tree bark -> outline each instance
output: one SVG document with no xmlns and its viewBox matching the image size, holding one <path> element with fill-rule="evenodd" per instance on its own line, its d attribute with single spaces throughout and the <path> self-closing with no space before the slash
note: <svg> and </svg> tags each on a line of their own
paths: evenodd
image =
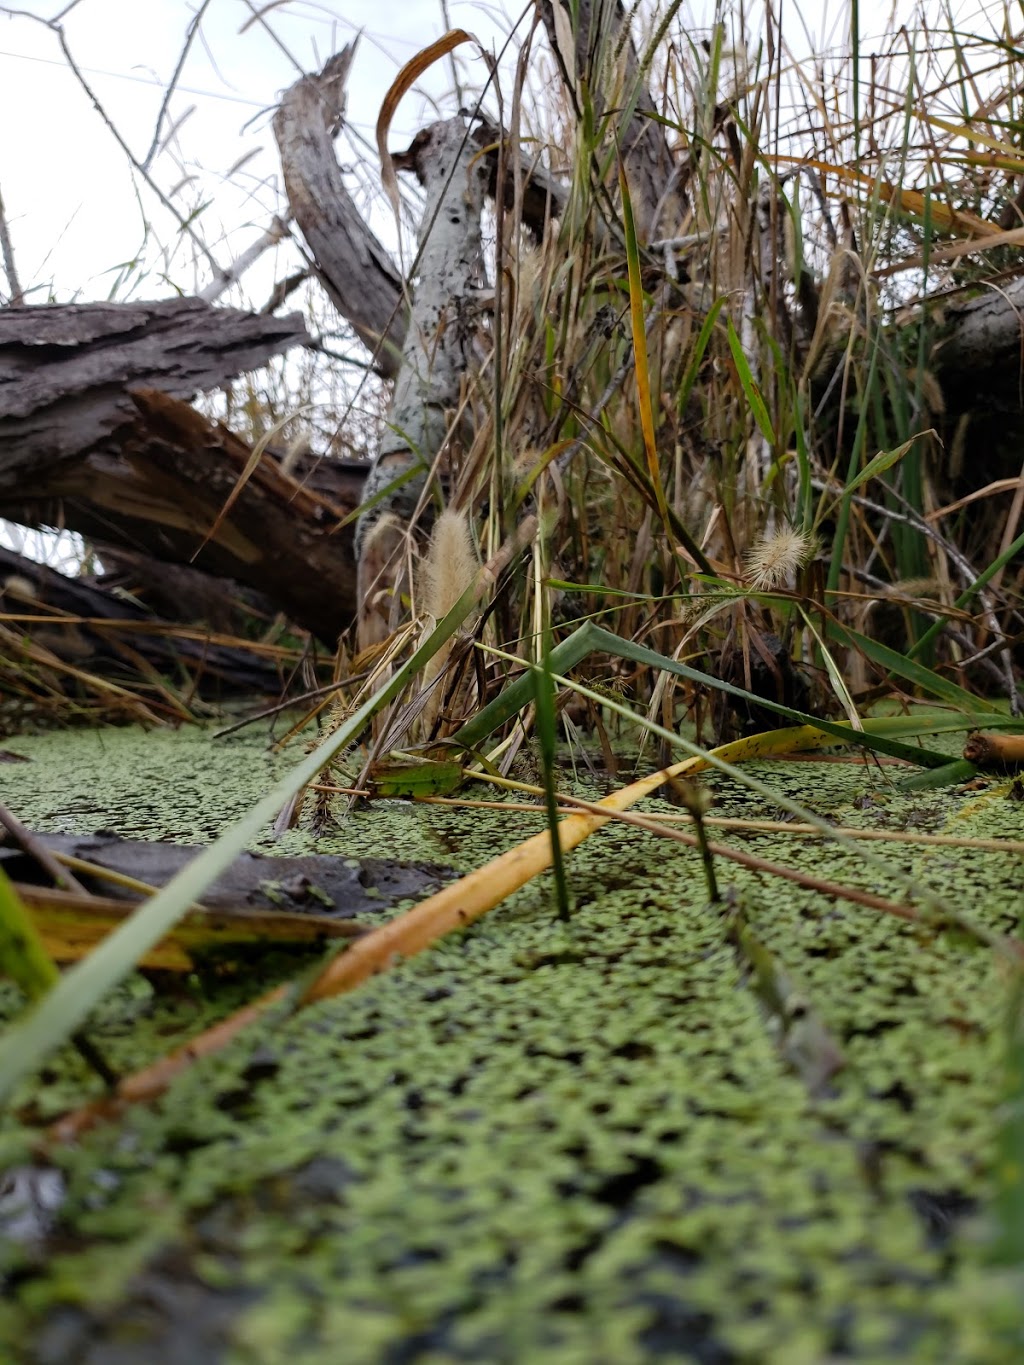
<svg viewBox="0 0 1024 1365">
<path fill-rule="evenodd" d="M 1024 278 L 1019 278 L 1000 288 L 964 302 L 947 304 L 944 310 L 944 335 L 935 352 L 934 359 L 940 372 L 952 378 L 958 373 L 989 370 L 1006 371 L 1016 383 L 1024 345 Z"/>
<path fill-rule="evenodd" d="M 52 616 L 45 624 L 12 622 L 12 626 L 62 659 L 92 673 L 107 674 L 112 669 L 122 675 L 133 654 L 169 674 L 182 664 L 193 672 L 201 695 L 224 691 L 225 687 L 276 695 L 280 690 L 282 681 L 278 667 L 243 646 L 230 646 L 185 637 L 162 628 L 166 623 L 129 599 L 82 578 L 72 578 L 0 546 L 0 611 L 5 619 L 11 616 Z M 145 623 L 153 627 L 151 631 L 140 629 Z M 89 618 L 82 623 L 73 618 Z"/>
<path fill-rule="evenodd" d="M 409 153 L 427 193 L 420 230 L 419 280 L 387 425 L 365 489 L 365 498 L 375 503 L 359 520 L 356 538 L 359 581 L 360 643 L 364 647 L 387 634 L 382 619 L 391 605 L 384 600 L 395 590 L 399 577 L 401 540 L 419 499 L 428 466 L 458 432 L 457 413 L 477 331 L 474 292 L 482 277 L 480 221 L 488 172 L 461 117 L 435 124 L 420 134 Z"/>
<path fill-rule="evenodd" d="M 137 415 L 130 393 L 131 387 L 158 388 L 175 398 L 190 399 L 199 391 L 217 388 L 243 371 L 261 366 L 273 355 L 310 340 L 298 315 L 279 318 L 214 308 L 190 297 L 148 303 L 23 306 L 0 309 L 0 494 L 14 490 L 33 477 L 42 458 L 48 470 L 109 443 L 120 429 L 133 425 Z"/>
<path fill-rule="evenodd" d="M 231 579 L 263 594 L 276 608 L 332 646 L 354 617 L 356 601 L 353 527 L 340 524 L 360 503 L 367 469 L 359 464 L 322 461 L 301 480 L 282 472 L 279 461 L 266 451 L 242 483 L 252 457 L 251 447 L 219 424 L 210 422 L 189 406 L 154 390 L 134 394 L 135 421 L 119 428 L 118 439 L 82 458 L 39 466 L 17 491 L 0 489 L 0 515 L 28 526 L 61 526 L 99 540 Z"/>
<path fill-rule="evenodd" d="M 311 251 L 316 274 L 335 306 L 374 355 L 374 362 L 384 376 L 393 377 L 398 371 L 406 324 L 401 281 L 388 253 L 365 223 L 343 183 L 333 141 L 345 112 L 345 83 L 355 47 L 353 43 L 329 59 L 322 72 L 303 77 L 285 93 L 273 122 L 290 209 Z"/>
</svg>

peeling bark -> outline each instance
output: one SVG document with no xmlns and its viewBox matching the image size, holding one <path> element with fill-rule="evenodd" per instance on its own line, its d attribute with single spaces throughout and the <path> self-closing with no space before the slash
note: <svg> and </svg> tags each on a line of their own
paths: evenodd
<svg viewBox="0 0 1024 1365">
<path fill-rule="evenodd" d="M 398 576 L 396 556 L 400 528 L 411 519 L 422 490 L 427 466 L 442 452 L 453 435 L 452 424 L 470 362 L 476 328 L 473 292 L 481 276 L 480 222 L 487 172 L 461 117 L 430 126 L 408 153 L 427 192 L 420 232 L 419 281 L 385 432 L 365 489 L 365 500 L 377 499 L 376 505 L 360 518 L 356 534 L 362 645 L 382 637 L 386 629 L 373 606 L 374 594 L 384 597 L 395 588 Z"/>
<path fill-rule="evenodd" d="M 12 490 L 34 476 L 42 459 L 50 467 L 79 457 L 115 438 L 118 431 L 133 424 L 137 415 L 130 393 L 131 387 L 157 388 L 174 397 L 189 400 L 199 391 L 217 388 L 244 371 L 262 366 L 272 356 L 310 340 L 298 315 L 276 318 L 211 307 L 196 298 L 183 298 L 149 303 L 24 306 L 0 309 L 0 493 Z"/>
<path fill-rule="evenodd" d="M 331 645 L 354 618 L 356 600 L 352 526 L 339 524 L 360 504 L 366 467 L 325 461 L 302 481 L 282 472 L 278 460 L 265 451 L 241 488 L 227 515 L 221 513 L 251 461 L 252 448 L 221 425 L 209 421 L 189 406 L 154 390 L 134 394 L 135 421 L 120 428 L 117 442 L 90 452 L 86 458 L 35 467 L 32 478 L 0 498 L 0 514 L 27 526 L 64 526 L 95 540 L 119 545 L 243 584 L 265 595 L 275 608 Z"/>
<path fill-rule="evenodd" d="M 311 251 L 316 273 L 334 304 L 374 355 L 375 364 L 386 377 L 397 374 L 406 324 L 401 280 L 386 250 L 367 226 L 344 185 L 334 149 L 334 138 L 345 112 L 345 83 L 355 47 L 353 43 L 328 60 L 322 72 L 303 77 L 285 93 L 273 122 L 291 212 Z"/>
</svg>

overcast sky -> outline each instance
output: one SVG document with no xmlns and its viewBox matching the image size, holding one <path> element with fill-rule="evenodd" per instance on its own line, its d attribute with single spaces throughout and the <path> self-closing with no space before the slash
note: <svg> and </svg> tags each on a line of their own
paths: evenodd
<svg viewBox="0 0 1024 1365">
<path fill-rule="evenodd" d="M 18 0 L 11 6 L 0 2 L 0 185 L 22 285 L 31 301 L 165 295 L 175 288 L 194 293 L 210 282 L 210 264 L 180 249 L 166 274 L 157 245 L 175 244 L 177 229 L 139 178 L 67 66 L 55 33 L 37 19 L 61 19 L 71 53 L 115 126 L 140 160 L 150 149 L 163 98 L 199 0 Z M 152 176 L 185 215 L 205 206 L 194 224 L 219 264 L 226 265 L 282 211 L 278 163 L 270 123 L 276 99 L 304 71 L 317 70 L 329 55 L 361 31 L 360 47 L 349 79 L 348 138 L 338 141 L 339 157 L 361 166 L 368 193 L 380 187 L 372 134 L 382 97 L 402 64 L 446 29 L 440 0 L 210 0 L 160 130 L 174 135 L 152 162 Z M 775 0 L 789 45 L 816 52 L 845 45 L 849 23 L 848 0 Z M 447 0 L 451 25 L 468 29 L 494 51 L 531 6 L 526 0 L 484 5 L 477 0 Z M 431 94 L 445 116 L 456 109 L 449 66 L 440 63 L 401 104 L 389 143 L 398 150 L 429 117 Z M 247 280 L 248 302 L 261 304 L 273 280 L 295 267 L 291 248 L 284 247 Z M 683 31 L 697 39 L 714 12 L 714 0 L 687 0 L 680 13 Z M 889 28 L 892 0 L 860 0 L 861 24 L 865 36 Z M 460 48 L 461 69 L 470 83 L 482 81 L 483 63 L 473 47 Z M 965 12 L 1002 13 L 1002 0 L 954 0 L 954 9 Z M 142 258 L 147 274 L 125 277 L 126 264 Z M 901 19 L 912 14 L 914 0 L 895 0 Z"/>
<path fill-rule="evenodd" d="M 71 53 L 112 121 L 138 158 L 144 159 L 153 139 L 161 104 L 199 0 L 24 0 L 0 9 L 0 183 L 22 285 L 33 302 L 56 299 L 161 296 L 175 287 L 192 293 L 210 282 L 210 265 L 179 250 L 166 279 L 156 243 L 174 243 L 177 232 L 148 189 L 134 176 L 123 153 L 71 73 L 52 29 L 32 18 L 61 19 Z M 226 266 L 282 209 L 277 158 L 270 123 L 275 101 L 302 71 L 312 71 L 360 30 L 363 36 L 349 82 L 348 120 L 354 141 L 339 142 L 339 156 L 365 163 L 368 187 L 379 183 L 374 157 L 358 137 L 371 141 L 381 99 L 402 64 L 445 30 L 441 0 L 287 0 L 283 3 L 210 0 L 162 126 L 161 139 L 174 127 L 171 145 L 157 154 L 151 167 L 154 178 L 185 214 L 206 205 L 195 225 L 219 263 Z M 814 19 L 806 26 L 789 3 L 787 31 L 813 45 L 842 43 L 847 23 L 845 0 L 809 0 L 802 9 Z M 500 4 L 448 0 L 449 20 L 496 50 L 515 23 Z M 402 102 L 390 144 L 398 149 L 430 115 L 428 98 L 414 92 Z M 260 303 L 272 278 L 294 266 L 285 247 L 276 259 L 267 259 L 248 285 L 253 303 Z M 420 90 L 435 95 L 445 113 L 454 112 L 450 68 L 441 64 L 425 77 Z M 691 0 L 683 9 L 685 30 L 694 37 L 713 12 L 713 0 Z M 483 63 L 469 46 L 461 49 L 463 68 L 470 82 L 481 80 Z M 862 14 L 875 15 L 883 28 L 883 0 L 862 0 Z M 125 279 L 125 263 L 144 258 L 148 274 Z M 514 0 L 517 18 L 531 6 Z M 154 233 L 145 248 L 145 223 Z"/>
<path fill-rule="evenodd" d="M 360 48 L 349 81 L 348 121 L 353 134 L 371 140 L 381 100 L 400 66 L 445 29 L 439 0 L 343 0 L 250 6 L 242 0 L 212 0 L 203 18 L 201 39 L 193 43 L 162 131 L 180 122 L 171 148 L 156 157 L 152 175 L 185 211 L 209 199 L 198 225 L 221 264 L 267 227 L 273 213 L 280 210 L 279 171 L 270 122 L 276 98 L 304 71 L 313 70 L 361 29 Z M 44 301 L 50 287 L 59 299 L 105 297 L 118 275 L 118 267 L 141 252 L 144 219 L 150 219 L 164 242 L 174 235 L 147 189 L 140 187 L 141 211 L 125 156 L 67 67 L 55 33 L 26 15 L 51 17 L 60 12 L 61 0 L 22 0 L 17 14 L 0 14 L 0 183 L 23 287 L 43 286 L 31 301 Z M 112 121 L 141 161 L 149 149 L 166 86 L 174 70 L 195 5 L 184 0 L 80 0 L 62 21 L 72 54 Z M 497 7 L 449 0 L 451 24 L 469 29 L 490 47 L 512 26 Z M 404 100 L 394 124 L 393 149 L 422 124 L 429 105 L 414 92 Z M 423 83 L 441 99 L 451 90 L 450 68 L 440 65 Z M 199 275 L 191 278 L 187 268 L 173 282 L 188 291 L 202 286 L 210 278 L 204 262 Z M 339 144 L 340 157 L 369 158 L 366 147 Z M 152 277 L 142 294 L 167 293 Z M 254 7 L 266 11 L 264 24 L 253 19 Z M 230 169 L 252 152 L 244 167 L 229 176 Z"/>
</svg>

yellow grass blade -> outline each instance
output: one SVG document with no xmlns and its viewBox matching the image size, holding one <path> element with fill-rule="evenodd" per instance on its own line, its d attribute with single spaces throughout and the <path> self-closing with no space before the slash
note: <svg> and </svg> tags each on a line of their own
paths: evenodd
<svg viewBox="0 0 1024 1365">
<path fill-rule="evenodd" d="M 552 864 L 552 839 L 546 829 L 432 896 L 408 912 L 360 939 L 336 959 L 306 988 L 303 1003 L 340 994 L 426 948 L 451 931 L 468 926 Z M 559 823 L 559 843 L 564 852 L 576 847 L 613 817 L 611 813 L 626 810 L 673 778 L 713 766 L 708 757 L 694 755 L 610 794 L 596 805 L 610 812 L 607 816 L 590 813 L 572 814 Z M 749 761 L 833 742 L 810 727 L 792 727 L 731 742 L 710 751 L 710 756 L 729 763 Z"/>
</svg>

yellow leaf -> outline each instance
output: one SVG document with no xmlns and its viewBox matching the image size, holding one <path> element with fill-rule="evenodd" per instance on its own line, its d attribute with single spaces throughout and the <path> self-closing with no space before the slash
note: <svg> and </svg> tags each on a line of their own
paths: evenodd
<svg viewBox="0 0 1024 1365">
<path fill-rule="evenodd" d="M 402 67 L 384 98 L 377 123 L 376 136 L 382 171 L 382 183 L 398 221 L 400 214 L 400 202 L 397 178 L 392 159 L 387 147 L 387 139 L 394 114 L 401 99 L 417 79 L 433 64 L 463 42 L 479 43 L 473 34 L 461 29 L 453 29 L 419 52 Z"/>
</svg>

